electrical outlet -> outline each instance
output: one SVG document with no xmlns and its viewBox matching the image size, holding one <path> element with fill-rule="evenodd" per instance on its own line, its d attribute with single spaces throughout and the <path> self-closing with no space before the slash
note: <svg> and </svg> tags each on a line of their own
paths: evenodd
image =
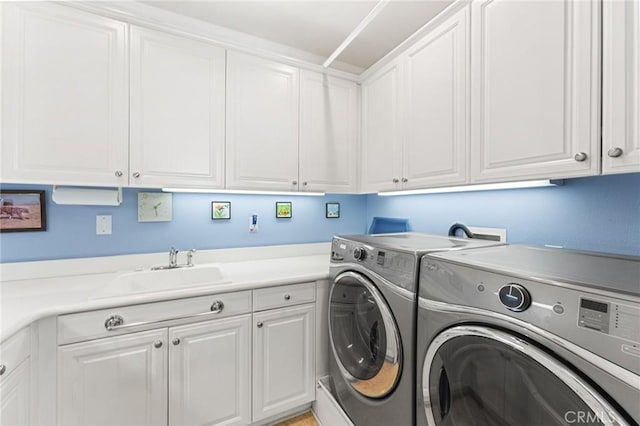
<svg viewBox="0 0 640 426">
<path fill-rule="evenodd" d="M 96 215 L 96 235 L 108 235 L 112 234 L 112 215 Z"/>
</svg>

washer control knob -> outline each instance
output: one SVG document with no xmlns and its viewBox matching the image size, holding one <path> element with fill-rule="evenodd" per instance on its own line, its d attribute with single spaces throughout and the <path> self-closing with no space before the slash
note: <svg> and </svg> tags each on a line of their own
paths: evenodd
<svg viewBox="0 0 640 426">
<path fill-rule="evenodd" d="M 357 247 L 359 248 L 355 248 L 353 254 L 354 258 L 359 261 L 363 261 L 367 258 L 367 254 L 366 250 L 362 247 Z"/>
<path fill-rule="evenodd" d="M 499 289 L 498 295 L 501 302 L 507 309 L 516 312 L 521 312 L 527 309 L 531 304 L 531 297 L 529 293 L 522 285 L 514 283 L 509 283 Z"/>
</svg>

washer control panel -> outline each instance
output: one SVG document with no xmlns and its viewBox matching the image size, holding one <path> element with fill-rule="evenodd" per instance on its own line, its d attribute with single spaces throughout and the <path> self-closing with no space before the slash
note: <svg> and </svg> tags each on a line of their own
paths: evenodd
<svg viewBox="0 0 640 426">
<path fill-rule="evenodd" d="M 600 332 L 623 339 L 635 342 L 640 342 L 640 308 L 616 303 L 606 302 L 590 298 L 581 297 L 579 307 L 578 326 L 584 328 Z"/>
</svg>

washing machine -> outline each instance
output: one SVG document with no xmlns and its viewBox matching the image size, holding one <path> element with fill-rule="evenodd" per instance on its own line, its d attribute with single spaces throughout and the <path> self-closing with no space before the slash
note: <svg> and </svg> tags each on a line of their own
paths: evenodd
<svg viewBox="0 0 640 426">
<path fill-rule="evenodd" d="M 451 253 L 438 253 L 423 256 L 419 284 L 417 343 L 418 372 L 416 418 L 418 425 L 637 425 L 640 420 L 640 258 L 608 255 L 551 248 L 511 245 Z"/>
<path fill-rule="evenodd" d="M 356 426 L 395 425 L 413 425 L 415 421 L 415 350 L 417 283 L 420 260 L 424 254 L 438 251 L 467 249 L 499 244 L 491 241 L 471 240 L 415 233 L 388 234 L 335 237 L 332 242 L 330 275 L 332 281 L 329 298 L 330 378 L 334 395 L 346 414 Z"/>
</svg>

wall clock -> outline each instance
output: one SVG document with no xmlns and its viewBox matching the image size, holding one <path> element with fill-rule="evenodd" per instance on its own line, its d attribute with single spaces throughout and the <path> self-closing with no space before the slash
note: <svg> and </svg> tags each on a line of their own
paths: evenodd
<svg viewBox="0 0 640 426">
<path fill-rule="evenodd" d="M 138 222 L 157 222 L 172 221 L 172 193 L 148 192 L 138 192 Z"/>
</svg>

